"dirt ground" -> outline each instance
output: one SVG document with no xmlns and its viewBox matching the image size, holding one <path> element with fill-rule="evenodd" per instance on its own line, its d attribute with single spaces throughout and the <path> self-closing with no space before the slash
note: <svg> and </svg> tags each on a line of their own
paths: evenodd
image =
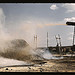
<svg viewBox="0 0 75 75">
<path fill-rule="evenodd" d="M 24 65 L 12 66 L 6 67 L 2 67 L 0 68 L 0 72 L 75 72 L 75 58 L 71 58 L 67 57 L 63 59 L 54 59 L 39 61 L 41 60 L 36 61 L 38 60 L 34 61 L 34 64 L 32 65 L 27 65 L 29 66 Z"/>
</svg>

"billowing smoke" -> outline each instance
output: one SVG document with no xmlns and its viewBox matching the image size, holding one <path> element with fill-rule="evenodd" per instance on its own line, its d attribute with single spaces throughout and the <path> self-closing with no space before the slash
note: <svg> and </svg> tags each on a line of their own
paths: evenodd
<svg viewBox="0 0 75 75">
<path fill-rule="evenodd" d="M 56 57 L 51 54 L 48 48 L 43 48 L 45 49 L 37 49 L 36 51 L 36 55 L 37 55 L 45 59 L 62 59 L 64 57 Z"/>
<path fill-rule="evenodd" d="M 0 63 L 0 67 L 8 66 L 12 65 L 11 66 L 24 65 L 30 65 L 30 63 L 22 61 L 14 60 L 16 59 L 11 59 L 0 57 L 0 61 L 1 59 Z"/>
<path fill-rule="evenodd" d="M 3 12 L 2 8 L 0 8 L 0 43 L 1 43 L 10 38 L 10 37 L 6 31 L 5 26 L 4 28 L 5 24 L 5 16 Z"/>
<path fill-rule="evenodd" d="M 7 62 L 9 62 L 9 65 L 16 65 L 16 63 L 19 65 L 23 64 L 27 64 L 24 62 L 28 61 L 42 59 L 40 60 L 45 59 L 50 59 L 54 58 L 49 51 L 45 49 L 41 50 L 37 50 L 39 49 L 35 50 L 27 43 L 27 40 L 23 39 L 19 37 L 19 38 L 15 36 L 15 38 L 12 38 L 14 37 L 9 35 L 11 34 L 8 34 L 4 26 L 5 26 L 5 16 L 2 9 L 0 7 L 0 57 L 1 55 L 0 60 L 1 60 L 0 63 L 2 65 L 8 66 Z M 21 33 L 19 33 L 15 35 L 19 36 L 17 35 Z M 27 39 L 30 39 L 30 35 L 29 38 Z M 10 62 L 11 61 L 13 62 Z"/>
<path fill-rule="evenodd" d="M 28 60 L 28 59 L 30 59 L 30 56 L 29 55 L 33 54 L 33 51 L 31 51 L 31 48 L 28 43 L 24 40 L 23 39 L 18 39 L 18 38 L 16 39 L 16 38 L 13 38 L 13 36 L 11 36 L 7 32 L 5 28 L 5 16 L 3 11 L 2 8 L 0 8 L 0 56 L 2 57 L 0 59 L 1 59 L 1 61 L 3 61 L 4 62 L 5 61 L 4 65 L 6 63 L 7 64 L 7 62 L 9 62 L 9 59 L 12 59 L 13 62 L 17 63 L 17 64 L 23 64 L 24 62 L 21 62 L 21 63 L 18 60 L 24 60 L 24 59 Z M 14 63 L 9 63 L 11 65 L 12 64 L 13 65 Z M 2 65 L 2 62 L 0 62 L 1 65 Z M 9 58 L 9 59 L 6 59 L 6 58 Z M 3 59 L 3 57 L 5 58 Z M 16 61 L 15 59 L 17 59 Z M 7 60 L 7 61 L 6 61 Z M 11 61 L 11 60 L 10 60 Z"/>
</svg>

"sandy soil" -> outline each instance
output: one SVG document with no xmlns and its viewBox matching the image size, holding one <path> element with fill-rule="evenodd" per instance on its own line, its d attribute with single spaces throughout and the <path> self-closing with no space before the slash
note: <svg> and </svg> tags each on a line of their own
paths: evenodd
<svg viewBox="0 0 75 75">
<path fill-rule="evenodd" d="M 44 60 L 41 62 L 41 60 L 39 64 L 38 61 L 33 62 L 36 63 L 30 66 L 22 65 L 17 66 L 3 67 L 0 68 L 0 72 L 75 72 L 75 59 L 69 58 L 66 58 L 62 59 L 54 59 L 48 60 Z M 43 61 L 45 63 L 42 64 Z"/>
</svg>

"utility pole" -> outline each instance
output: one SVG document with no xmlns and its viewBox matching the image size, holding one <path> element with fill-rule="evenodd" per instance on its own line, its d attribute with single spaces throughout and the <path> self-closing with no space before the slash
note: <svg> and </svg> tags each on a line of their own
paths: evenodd
<svg viewBox="0 0 75 75">
<path fill-rule="evenodd" d="M 75 35 L 75 27 L 74 25 L 74 29 L 73 40 L 73 45 L 74 47 L 74 43 L 75 39 L 74 41 Z"/>
<path fill-rule="evenodd" d="M 48 47 L 48 31 L 47 33 L 47 49 Z"/>
<path fill-rule="evenodd" d="M 36 46 L 35 47 L 37 50 L 37 36 L 38 35 L 34 36 L 34 42 Z"/>
</svg>

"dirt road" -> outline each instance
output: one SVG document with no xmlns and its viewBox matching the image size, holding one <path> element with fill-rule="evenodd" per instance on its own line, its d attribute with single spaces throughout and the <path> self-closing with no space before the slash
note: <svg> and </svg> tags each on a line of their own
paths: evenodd
<svg viewBox="0 0 75 75">
<path fill-rule="evenodd" d="M 0 72 L 75 72 L 75 59 L 72 59 L 67 58 L 63 59 L 56 59 L 46 60 L 42 61 L 46 63 L 40 64 L 40 63 L 29 66 L 22 65 L 18 66 L 16 66 L 4 67 L 0 68 Z"/>
</svg>

